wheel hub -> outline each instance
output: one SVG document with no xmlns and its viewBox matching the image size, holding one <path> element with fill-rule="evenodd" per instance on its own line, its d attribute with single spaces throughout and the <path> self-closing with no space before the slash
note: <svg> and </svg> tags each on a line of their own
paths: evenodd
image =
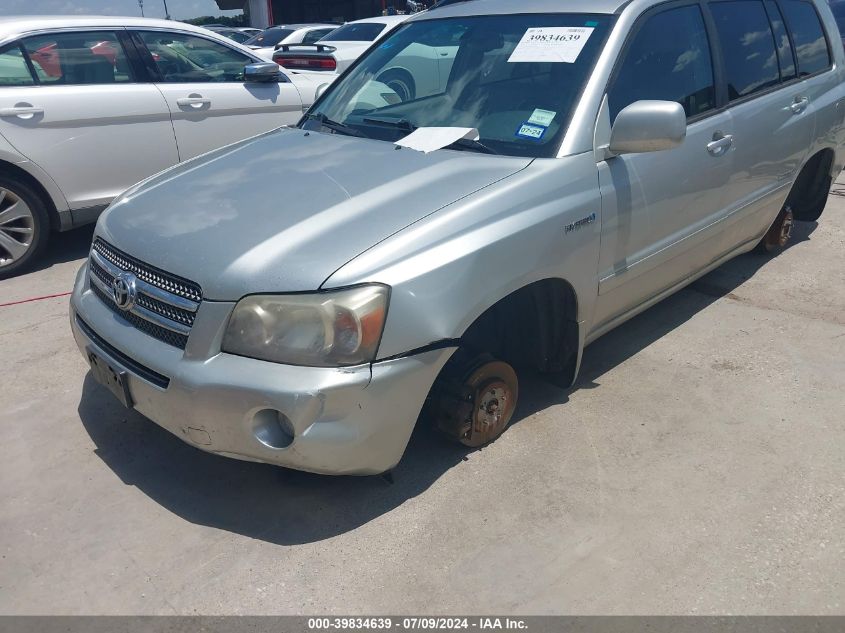
<svg viewBox="0 0 845 633">
<path fill-rule="evenodd" d="M 0 267 L 10 265 L 24 256 L 31 246 L 34 235 L 35 220 L 32 211 L 23 199 L 13 191 L 0 186 Z"/>
<path fill-rule="evenodd" d="M 794 215 L 792 210 L 789 206 L 785 206 L 781 211 L 763 239 L 762 244 L 765 251 L 770 252 L 783 248 L 789 241 L 794 223 Z"/>
<path fill-rule="evenodd" d="M 507 363 L 495 360 L 486 354 L 455 366 L 445 377 L 441 376 L 434 388 L 433 396 L 428 406 L 428 410 L 438 428 L 443 432 L 466 446 L 479 447 L 488 444 L 502 434 L 509 424 L 518 400 L 518 380 L 514 369 Z"/>
<path fill-rule="evenodd" d="M 779 238 L 779 246 L 781 247 L 785 246 L 791 236 L 791 234 L 794 224 L 794 216 L 792 210 L 787 207 L 782 213 Z"/>
<path fill-rule="evenodd" d="M 463 444 L 472 447 L 479 447 L 491 442 L 504 432 L 508 425 L 514 412 L 518 396 L 518 383 L 512 368 L 505 363 L 494 361 L 483 365 L 475 370 L 467 379 L 464 384 L 471 394 L 472 410 L 467 422 L 466 429 L 460 439 Z"/>
<path fill-rule="evenodd" d="M 510 406 L 512 395 L 509 388 L 503 381 L 491 381 L 481 388 L 477 396 L 473 429 L 475 433 L 487 434 L 499 427 L 504 416 Z"/>
</svg>

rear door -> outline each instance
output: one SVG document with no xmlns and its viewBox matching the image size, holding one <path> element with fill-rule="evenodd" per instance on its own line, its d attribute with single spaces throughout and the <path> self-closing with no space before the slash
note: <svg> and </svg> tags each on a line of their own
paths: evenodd
<svg viewBox="0 0 845 633">
<path fill-rule="evenodd" d="M 813 102 L 815 97 L 810 82 L 800 79 L 801 69 L 796 67 L 791 39 L 786 29 L 779 5 L 792 4 L 760 0 L 712 0 L 708 4 L 722 50 L 729 107 L 735 123 L 733 148 L 735 169 L 725 190 L 728 202 L 725 214 L 724 249 L 758 237 L 774 221 L 809 150 L 814 129 Z M 824 59 L 818 61 L 816 71 L 830 67 L 826 43 L 818 26 L 821 42 L 809 42 Z M 800 2 L 808 9 L 814 13 L 812 4 Z M 800 41 L 799 50 L 806 44 Z"/>
<path fill-rule="evenodd" d="M 169 110 L 160 92 L 151 83 L 145 83 L 127 54 L 125 30 L 71 30 L 34 35 L 0 50 L 0 56 L 15 72 L 0 80 L 0 132 L 18 151 L 47 172 L 62 190 L 71 208 L 75 210 L 90 208 L 92 214 L 134 183 L 178 162 Z"/>
<path fill-rule="evenodd" d="M 714 53 L 699 2 L 682 2 L 653 10 L 640 18 L 623 50 L 607 94 L 611 124 L 622 109 L 637 101 L 654 99 L 679 102 L 686 110 L 688 125 L 686 138 L 680 147 L 666 151 L 616 156 L 598 164 L 602 198 L 602 239 L 600 253 L 600 280 L 595 319 L 598 328 L 691 275 L 716 256 L 712 229 L 708 227 L 723 213 L 724 191 L 733 170 L 731 144 L 734 127 L 730 114 L 718 108 Z"/>
<path fill-rule="evenodd" d="M 253 58 L 218 41 L 187 33 L 145 30 L 137 32 L 138 42 L 145 47 L 148 63 L 157 76 L 156 85 L 164 96 L 170 109 L 181 161 L 236 141 L 298 121 L 302 114 L 302 100 L 296 87 L 290 81 L 267 83 L 244 83 L 243 66 L 257 62 Z"/>
</svg>

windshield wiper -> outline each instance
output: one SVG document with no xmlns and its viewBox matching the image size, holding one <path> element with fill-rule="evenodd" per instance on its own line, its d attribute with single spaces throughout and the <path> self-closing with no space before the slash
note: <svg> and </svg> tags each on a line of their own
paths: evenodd
<svg viewBox="0 0 845 633">
<path fill-rule="evenodd" d="M 473 151 L 481 153 L 496 155 L 500 155 L 500 153 L 486 145 L 479 140 L 463 138 L 456 141 L 443 149 L 452 149 L 464 151 Z"/>
<path fill-rule="evenodd" d="M 362 122 L 400 129 L 412 134 L 418 127 L 408 120 L 403 118 L 398 119 L 375 117 L 364 117 Z"/>
<path fill-rule="evenodd" d="M 309 120 L 314 120 L 318 122 L 324 127 L 341 134 L 362 138 L 368 138 L 366 134 L 348 125 L 331 120 L 324 113 L 305 113 L 305 118 Z"/>
</svg>

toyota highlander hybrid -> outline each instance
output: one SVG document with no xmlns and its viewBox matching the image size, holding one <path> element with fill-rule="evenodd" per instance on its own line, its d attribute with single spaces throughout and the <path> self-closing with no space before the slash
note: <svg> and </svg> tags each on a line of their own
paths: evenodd
<svg viewBox="0 0 845 633">
<path fill-rule="evenodd" d="M 822 0 L 570 0 L 448 0 L 412 18 L 376 44 L 325 92 L 295 128 L 282 128 L 190 160 L 134 186 L 115 201 L 97 223 L 89 260 L 77 275 L 70 315 L 74 336 L 94 375 L 121 401 L 193 445 L 213 453 L 322 473 L 377 474 L 398 464 L 419 417 L 468 447 L 489 443 L 507 428 L 518 402 L 518 377 L 527 372 L 549 373 L 559 385 L 575 382 L 585 344 L 729 259 L 754 248 L 777 249 L 787 241 L 793 220 L 814 221 L 821 215 L 832 179 L 843 169 L 844 51 L 829 7 Z M 403 97 L 375 78 L 409 47 L 422 45 L 449 53 L 412 66 L 417 93 Z"/>
</svg>

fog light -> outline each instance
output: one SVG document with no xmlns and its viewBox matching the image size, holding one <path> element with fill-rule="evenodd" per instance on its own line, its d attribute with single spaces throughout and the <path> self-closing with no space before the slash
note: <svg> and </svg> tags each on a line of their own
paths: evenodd
<svg viewBox="0 0 845 633">
<path fill-rule="evenodd" d="M 272 449 L 284 449 L 291 445 L 294 439 L 295 430 L 289 419 L 283 414 L 278 411 L 266 409 L 258 412 L 253 418 L 253 432 L 257 440 L 262 444 Z"/>
</svg>

